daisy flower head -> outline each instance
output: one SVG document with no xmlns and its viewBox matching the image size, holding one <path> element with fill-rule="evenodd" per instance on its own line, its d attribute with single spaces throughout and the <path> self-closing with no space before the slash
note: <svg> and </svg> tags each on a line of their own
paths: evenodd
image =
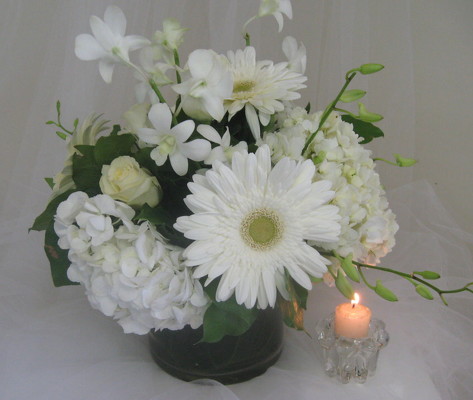
<svg viewBox="0 0 473 400">
<path fill-rule="evenodd" d="M 141 48 L 150 43 L 149 39 L 136 35 L 125 36 L 126 26 L 126 19 L 122 10 L 116 6 L 111 5 L 105 10 L 104 21 L 96 16 L 90 17 L 90 25 L 93 35 L 87 34 L 82 34 L 77 36 L 75 42 L 75 53 L 78 58 L 82 60 L 95 60 L 99 59 L 99 72 L 105 82 L 110 84 L 115 64 L 127 64 L 131 65 L 129 58 L 128 52 L 134 50 Z"/>
<path fill-rule="evenodd" d="M 311 182 L 316 169 L 311 161 L 297 162 L 285 157 L 272 168 L 269 146 L 263 145 L 253 154 L 237 152 L 233 155 L 231 167 L 217 161 L 205 175 L 195 175 L 189 186 L 191 193 L 185 200 L 193 215 L 178 218 L 174 227 L 194 242 L 186 248 L 183 254 L 187 266 L 194 267 L 194 279 L 207 276 L 206 285 L 215 279 L 220 278 L 216 295 L 217 301 L 225 301 L 234 294 L 237 302 L 251 308 L 257 303 L 259 308 L 274 307 L 278 290 L 285 297 L 285 269 L 297 283 L 307 289 L 312 288 L 310 276 L 322 277 L 329 262 L 305 241 L 314 240 L 325 242 L 336 242 L 340 231 L 338 210 L 336 206 L 326 204 L 333 198 L 334 192 L 330 190 L 331 183 L 327 181 Z"/>
<path fill-rule="evenodd" d="M 271 115 L 284 110 L 283 101 L 290 101 L 300 98 L 299 90 L 306 87 L 303 83 L 308 79 L 298 72 L 289 70 L 286 62 L 275 64 L 270 61 L 256 61 L 256 53 L 254 47 L 248 46 L 243 50 L 231 51 L 227 53 L 233 78 L 233 91 L 231 95 L 224 103 L 231 119 L 240 110 L 245 109 L 246 118 L 256 140 L 260 140 L 260 122 L 264 127 L 269 123 Z"/>
</svg>

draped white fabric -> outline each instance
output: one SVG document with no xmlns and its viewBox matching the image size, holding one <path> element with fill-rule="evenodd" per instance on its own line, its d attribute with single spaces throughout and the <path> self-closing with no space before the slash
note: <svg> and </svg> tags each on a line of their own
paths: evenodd
<svg viewBox="0 0 473 400">
<path fill-rule="evenodd" d="M 74 37 L 89 31 L 88 20 L 92 14 L 102 17 L 108 0 L 0 0 L 0 105 L 1 109 L 0 184 L 0 399 L 114 399 L 118 400 L 331 398 L 336 399 L 420 399 L 465 400 L 473 398 L 473 295 L 464 293 L 448 297 L 450 308 L 437 301 L 424 301 L 405 283 L 391 277 L 384 280 L 402 299 L 396 304 L 387 303 L 365 288 L 360 291 L 376 317 L 385 320 L 392 340 L 381 353 L 377 374 L 364 385 L 344 385 L 323 375 L 320 351 L 306 334 L 288 330 L 283 358 L 264 375 L 249 382 L 227 387 L 212 382 L 182 383 L 161 372 L 150 359 L 145 336 L 124 335 L 118 325 L 90 308 L 80 287 L 54 288 L 50 280 L 48 263 L 42 249 L 43 234 L 26 232 L 49 198 L 49 189 L 42 179 L 62 169 L 65 145 L 44 122 L 55 117 L 55 100 L 60 99 L 63 106 L 63 122 L 70 125 L 76 116 L 82 119 L 92 111 L 104 113 L 106 118 L 115 122 L 134 102 L 133 81 L 126 70 L 117 68 L 111 86 L 101 81 L 96 63 L 79 61 L 73 53 Z M 354 86 L 368 90 L 367 107 L 386 116 L 381 125 L 387 136 L 371 146 L 377 156 L 389 158 L 393 152 L 421 159 L 420 165 L 410 169 L 378 166 L 401 228 L 395 250 L 382 262 L 408 272 L 423 267 L 441 272 L 449 288 L 473 279 L 473 237 L 470 207 L 473 136 L 464 134 L 471 124 L 471 106 L 473 51 L 473 3 L 469 0 L 396 0 L 293 0 L 294 20 L 285 20 L 284 32 L 277 34 L 277 22 L 269 16 L 248 26 L 260 59 L 284 60 L 280 45 L 285 35 L 291 35 L 305 43 L 308 51 L 308 89 L 304 90 L 302 105 L 310 101 L 314 110 L 323 108 L 338 91 L 346 70 L 368 61 L 386 64 L 386 70 L 374 76 L 358 78 Z M 182 48 L 182 61 L 194 48 L 211 48 L 219 52 L 242 47 L 241 25 L 257 11 L 257 0 L 117 0 L 128 19 L 127 33 L 150 36 L 166 17 L 174 17 L 191 29 Z M 319 285 L 312 291 L 305 323 L 311 333 L 317 320 L 329 314 L 342 299 L 338 291 Z"/>
</svg>

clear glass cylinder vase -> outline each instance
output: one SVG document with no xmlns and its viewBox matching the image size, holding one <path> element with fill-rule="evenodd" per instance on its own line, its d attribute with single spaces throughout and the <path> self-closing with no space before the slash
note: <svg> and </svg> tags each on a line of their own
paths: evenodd
<svg viewBox="0 0 473 400">
<path fill-rule="evenodd" d="M 201 343 L 202 333 L 202 327 L 194 330 L 188 326 L 181 330 L 175 331 L 168 330 L 156 331 L 150 331 L 149 340 L 151 354 L 154 360 L 163 370 L 176 377 L 185 381 L 207 378 L 216 380 L 224 384 L 230 384 L 242 382 L 262 374 L 277 361 L 282 351 L 283 343 L 283 324 L 281 312 L 277 309 L 260 310 L 258 316 L 252 326 L 243 334 L 239 336 L 226 336 L 217 343 Z"/>
</svg>

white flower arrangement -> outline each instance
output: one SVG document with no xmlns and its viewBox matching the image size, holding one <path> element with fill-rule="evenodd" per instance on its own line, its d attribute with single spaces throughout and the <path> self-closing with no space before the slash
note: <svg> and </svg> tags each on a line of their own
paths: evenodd
<svg viewBox="0 0 473 400">
<path fill-rule="evenodd" d="M 362 271 L 373 267 L 405 277 L 423 297 L 432 298 L 429 287 L 441 296 L 445 293 L 425 280 L 439 277 L 427 270 L 410 274 L 375 266 L 392 248 L 398 227 L 383 190 L 371 154 L 362 144 L 384 134 L 372 124 L 382 118 L 359 104 L 359 115 L 337 108 L 338 102 L 358 101 L 366 92 L 346 89 L 357 74 L 372 74 L 384 68 L 378 64 L 366 64 L 347 72 L 345 83 L 337 97 L 324 111 L 314 113 L 295 104 L 305 86 L 306 49 L 292 37 L 284 38 L 282 48 L 288 62 L 259 61 L 246 29 L 250 21 L 273 14 L 282 30 L 284 16 L 293 17 L 290 0 L 262 0 L 258 12 L 244 25 L 245 48 L 222 55 L 207 49 L 193 50 L 182 67 L 178 50 L 186 31 L 176 20 L 166 20 L 150 40 L 137 35 L 125 36 L 126 19 L 119 7 L 108 6 L 103 20 L 94 16 L 89 20 L 92 33 L 77 36 L 75 52 L 81 60 L 98 60 L 100 76 L 109 84 L 116 64 L 131 68 L 137 81 L 136 96 L 139 102 L 124 114 L 125 130 L 116 125 L 105 135 L 107 121 L 93 114 L 69 131 L 60 122 L 60 102 L 57 106 L 58 120 L 47 122 L 60 128 L 58 135 L 69 142 L 64 170 L 48 181 L 54 191 L 46 209 L 36 220 L 32 229 L 46 231 L 45 245 L 55 285 L 82 284 L 92 306 L 117 320 L 126 333 L 146 334 L 150 329 L 181 329 L 186 325 L 196 328 L 203 324 L 203 340 L 215 341 L 236 333 L 217 318 L 222 309 L 243 321 L 238 334 L 250 327 L 259 309 L 281 307 L 287 325 L 301 329 L 308 290 L 319 280 L 332 281 L 347 298 L 354 296 L 350 280 L 363 281 L 385 299 L 396 300 L 396 296 L 379 281 L 371 285 Z M 167 104 L 159 88 L 169 84 L 176 96 L 175 102 Z M 396 165 L 409 166 L 416 162 L 396 155 Z M 131 60 L 130 52 L 140 50 L 138 64 Z"/>
</svg>

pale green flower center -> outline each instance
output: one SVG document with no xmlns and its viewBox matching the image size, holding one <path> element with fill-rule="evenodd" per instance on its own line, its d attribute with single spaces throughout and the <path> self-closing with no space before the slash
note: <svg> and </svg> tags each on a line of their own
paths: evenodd
<svg viewBox="0 0 473 400">
<path fill-rule="evenodd" d="M 252 80 L 240 80 L 242 81 L 238 81 L 234 82 L 233 91 L 235 93 L 248 92 L 252 90 L 253 90 L 256 85 L 256 82 Z"/>
<path fill-rule="evenodd" d="M 254 210 L 244 218 L 240 228 L 240 232 L 243 239 L 250 247 L 256 250 L 267 250 L 279 242 L 282 237 L 283 227 L 281 220 L 278 214 L 271 210 L 263 208 L 263 209 Z"/>
<path fill-rule="evenodd" d="M 159 147 L 159 152 L 163 155 L 173 154 L 176 144 L 176 140 L 173 136 L 169 135 L 168 135 L 160 142 Z"/>
</svg>

